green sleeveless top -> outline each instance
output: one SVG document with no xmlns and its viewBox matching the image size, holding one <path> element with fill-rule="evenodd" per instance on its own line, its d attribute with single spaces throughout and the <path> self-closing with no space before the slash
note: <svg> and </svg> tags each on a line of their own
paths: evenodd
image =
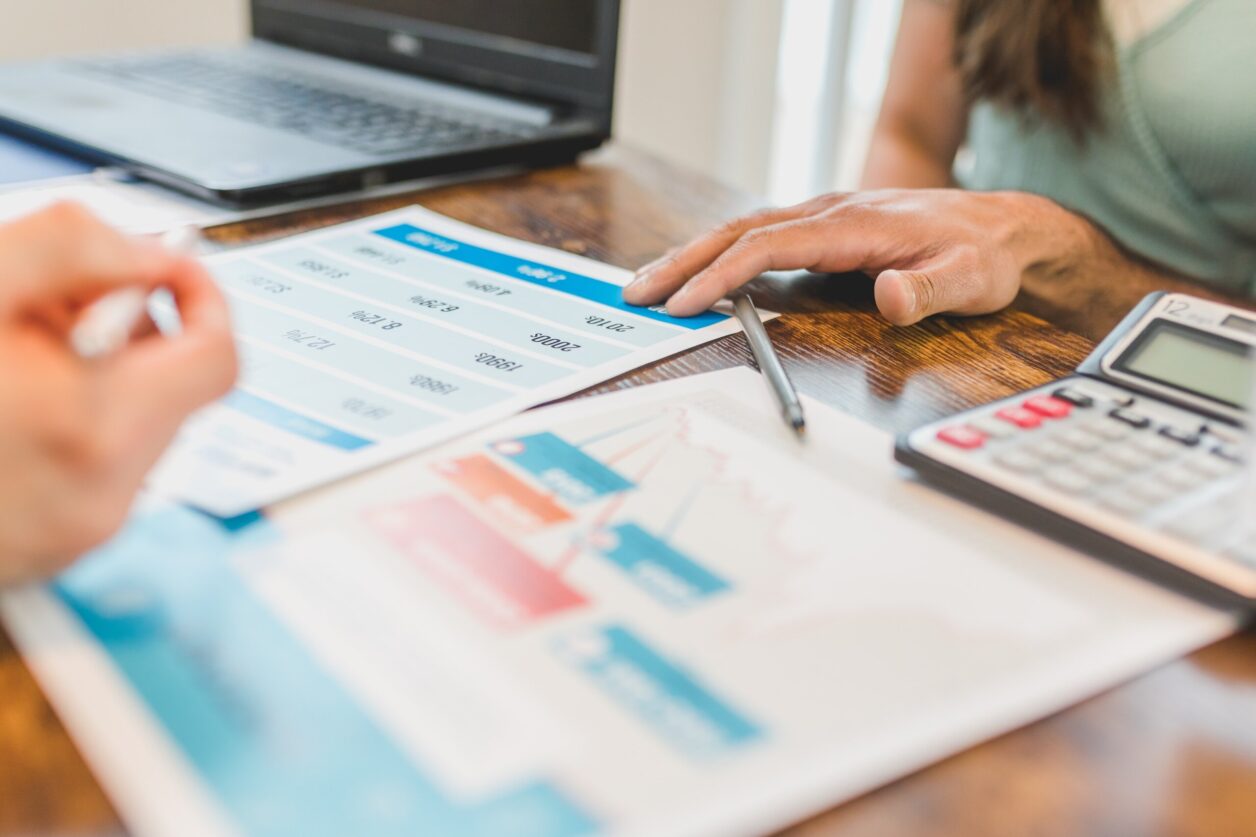
<svg viewBox="0 0 1256 837">
<path fill-rule="evenodd" d="M 976 190 L 1017 190 L 1041 194 L 1093 220 L 1131 251 L 1182 274 L 1256 295 L 1256 0 L 1196 0 L 1139 40 L 1118 49 L 1118 72 L 1103 96 L 1103 126 L 1079 146 L 1064 128 L 1015 114 L 988 104 L 976 104 L 970 116 L 967 141 L 974 155 L 970 172 L 956 171 L 961 186 Z"/>
</svg>

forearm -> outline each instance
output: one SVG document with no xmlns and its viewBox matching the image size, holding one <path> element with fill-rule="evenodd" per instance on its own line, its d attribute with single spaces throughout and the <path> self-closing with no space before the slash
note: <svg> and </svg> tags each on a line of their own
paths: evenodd
<svg viewBox="0 0 1256 837">
<path fill-rule="evenodd" d="M 943 188 L 953 185 L 949 160 L 944 160 L 938 151 L 915 138 L 907 131 L 879 126 L 874 133 L 860 183 L 860 190 L 872 190 L 892 188 Z"/>
<path fill-rule="evenodd" d="M 1042 255 L 1029 262 L 1023 273 L 1018 307 L 1096 341 L 1106 335 L 1141 298 L 1155 290 L 1179 291 L 1222 300 L 1223 294 L 1194 280 L 1149 262 L 1126 250 L 1098 225 L 1085 217 L 1038 196 L 1026 196 L 1037 209 L 1024 217 L 1035 228 L 1032 234 Z"/>
</svg>

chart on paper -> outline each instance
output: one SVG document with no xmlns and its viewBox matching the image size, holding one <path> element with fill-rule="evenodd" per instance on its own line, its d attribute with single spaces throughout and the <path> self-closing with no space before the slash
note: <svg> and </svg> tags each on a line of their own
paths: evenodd
<svg viewBox="0 0 1256 837">
<path fill-rule="evenodd" d="M 626 305 L 620 296 L 628 271 L 476 229 L 415 207 L 209 259 L 209 266 L 230 300 L 242 363 L 240 385 L 221 402 L 192 420 L 152 478 L 153 489 L 223 517 L 247 512 L 304 489 L 436 443 L 540 403 L 569 394 L 647 363 L 737 330 L 734 320 L 716 311 L 685 319 L 671 318 L 664 310 Z"/>
</svg>

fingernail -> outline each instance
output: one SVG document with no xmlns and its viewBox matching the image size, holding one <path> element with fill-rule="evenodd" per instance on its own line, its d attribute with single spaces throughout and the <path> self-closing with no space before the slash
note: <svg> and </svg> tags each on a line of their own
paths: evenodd
<svg viewBox="0 0 1256 837">
<path fill-rule="evenodd" d="M 676 309 L 683 309 L 685 302 L 692 293 L 691 286 L 687 284 L 670 297 L 667 303 L 667 309 L 670 315 L 679 315 Z"/>
<path fill-rule="evenodd" d="M 628 285 L 624 286 L 626 291 L 643 287 L 648 283 L 651 277 L 651 272 L 647 269 L 643 268 Z"/>
<path fill-rule="evenodd" d="M 908 303 L 908 310 L 914 314 L 918 311 L 918 306 L 919 302 L 914 283 L 901 273 L 898 275 L 899 281 L 903 289 L 904 295 Z"/>
</svg>

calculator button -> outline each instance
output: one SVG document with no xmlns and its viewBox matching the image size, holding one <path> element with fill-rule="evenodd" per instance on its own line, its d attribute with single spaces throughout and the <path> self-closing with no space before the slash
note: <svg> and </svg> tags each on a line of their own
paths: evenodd
<svg viewBox="0 0 1256 837">
<path fill-rule="evenodd" d="M 1221 478 L 1232 474 L 1239 470 L 1239 465 L 1209 453 L 1200 453 L 1186 459 L 1180 464 L 1184 467 L 1197 471 L 1206 477 L 1212 479 Z"/>
<path fill-rule="evenodd" d="M 1068 387 L 1063 387 L 1053 391 L 1053 397 L 1066 402 L 1076 407 L 1083 408 L 1091 408 L 1094 404 L 1094 399 L 1090 396 L 1075 389 Z"/>
<path fill-rule="evenodd" d="M 1046 473 L 1043 477 L 1043 481 L 1048 485 L 1064 493 L 1073 494 L 1082 494 L 1094 487 L 1095 483 L 1092 478 L 1075 469 L 1069 468 L 1057 468 Z"/>
<path fill-rule="evenodd" d="M 1117 442 L 1127 438 L 1135 431 L 1128 425 L 1105 417 L 1099 421 L 1079 426 L 1079 429 L 1089 432 L 1108 442 Z"/>
<path fill-rule="evenodd" d="M 1131 439 L 1127 444 L 1153 458 L 1161 460 L 1172 458 L 1182 452 L 1181 445 L 1157 435 L 1140 435 Z"/>
<path fill-rule="evenodd" d="M 1141 516 L 1151 506 L 1147 500 L 1125 491 L 1115 491 L 1102 496 L 1099 500 L 1100 506 L 1123 516 L 1132 518 Z"/>
<path fill-rule="evenodd" d="M 975 419 L 970 422 L 970 426 L 991 439 L 1005 439 L 1017 435 L 1017 429 L 1009 424 L 988 416 Z"/>
<path fill-rule="evenodd" d="M 1095 483 L 1100 485 L 1114 482 L 1127 475 L 1127 470 L 1097 458 L 1091 458 L 1080 462 L 1075 465 L 1076 470 L 1088 477 Z"/>
<path fill-rule="evenodd" d="M 1022 450 L 1012 449 L 1003 452 L 993 458 L 995 464 L 1007 470 L 1022 474 L 1034 474 L 1044 469 L 1048 465 L 1042 459 Z"/>
<path fill-rule="evenodd" d="M 1030 445 L 1025 445 L 1025 450 L 1032 455 L 1036 456 L 1050 463 L 1061 463 L 1069 461 L 1076 457 L 1076 450 L 1054 439 L 1048 438 Z"/>
<path fill-rule="evenodd" d="M 1176 496 L 1179 492 L 1172 487 L 1162 482 L 1141 481 L 1130 483 L 1124 487 L 1129 494 L 1143 500 L 1150 505 L 1159 505 Z"/>
<path fill-rule="evenodd" d="M 1187 491 L 1197 488 L 1205 482 L 1206 478 L 1197 471 L 1180 465 L 1175 465 L 1154 473 L 1151 478 L 1159 481 L 1181 491 Z"/>
<path fill-rule="evenodd" d="M 1070 402 L 1050 396 L 1036 396 L 1025 401 L 1023 407 L 1028 410 L 1050 419 L 1061 419 L 1066 418 L 1071 414 L 1072 406 Z"/>
<path fill-rule="evenodd" d="M 1231 445 L 1219 445 L 1213 449 L 1212 453 L 1216 456 L 1226 461 L 1240 465 L 1243 465 L 1243 459 L 1237 448 Z"/>
<path fill-rule="evenodd" d="M 1160 429 L 1159 433 L 1164 437 L 1184 445 L 1191 447 L 1197 446 L 1202 440 L 1202 435 L 1198 428 L 1189 430 L 1166 425 Z"/>
<path fill-rule="evenodd" d="M 1066 430 L 1056 435 L 1055 440 L 1079 452 L 1091 452 L 1101 448 L 1104 444 L 1103 438 L 1081 427 L 1075 427 Z"/>
<path fill-rule="evenodd" d="M 1108 414 L 1111 418 L 1124 423 L 1136 429 L 1145 429 L 1151 425 L 1151 420 L 1147 417 L 1125 407 L 1119 407 L 1113 410 Z"/>
<path fill-rule="evenodd" d="M 1114 444 L 1100 452 L 1100 456 L 1109 462 L 1128 471 L 1140 470 L 1154 464 L 1157 460 L 1129 444 Z"/>
<path fill-rule="evenodd" d="M 1042 419 L 1040 415 L 1022 407 L 1008 407 L 997 411 L 996 417 L 1023 429 L 1034 429 L 1041 425 Z"/>
<path fill-rule="evenodd" d="M 936 434 L 939 440 L 955 447 L 965 450 L 973 450 L 983 447 L 987 436 L 968 426 L 957 425 L 942 429 Z"/>
</svg>

